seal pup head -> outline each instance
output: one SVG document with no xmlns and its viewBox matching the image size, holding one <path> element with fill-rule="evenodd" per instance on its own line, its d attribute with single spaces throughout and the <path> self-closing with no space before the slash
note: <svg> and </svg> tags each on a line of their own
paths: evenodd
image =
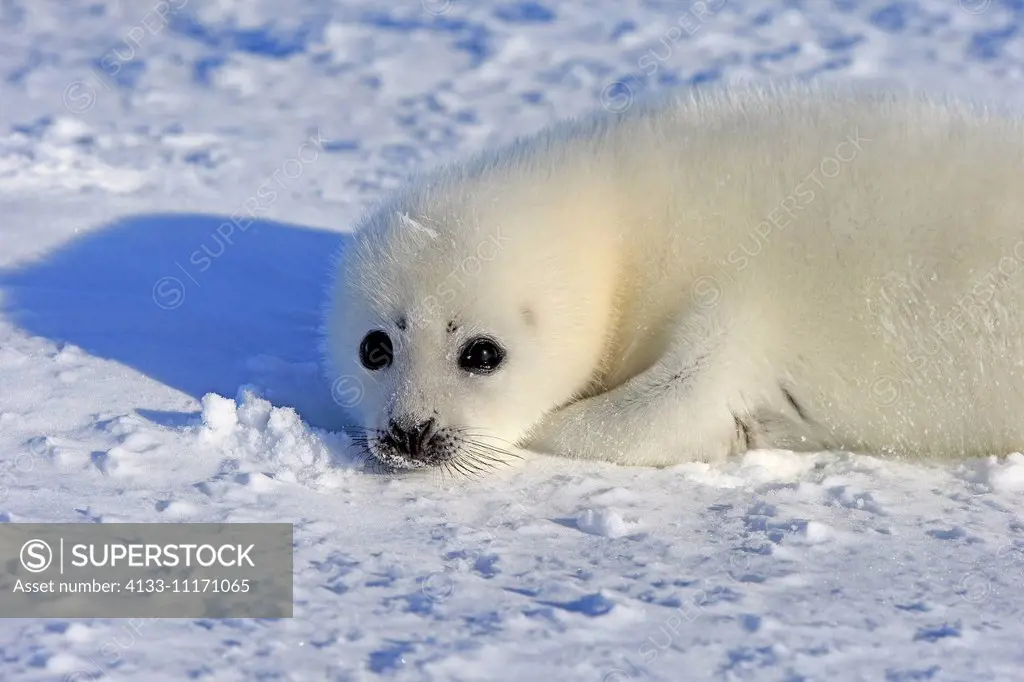
<svg viewBox="0 0 1024 682">
<path fill-rule="evenodd" d="M 506 179 L 488 182 L 450 177 L 399 196 L 365 218 L 341 258 L 326 321 L 325 351 L 334 377 L 352 377 L 360 383 L 359 400 L 352 409 L 361 433 L 356 440 L 387 470 L 438 466 L 465 473 L 507 460 L 547 412 L 572 400 L 587 387 L 599 367 L 612 313 L 615 249 L 592 237 L 581 242 L 581 230 L 607 218 L 604 206 L 574 201 L 574 191 L 565 185 L 511 183 Z"/>
</svg>

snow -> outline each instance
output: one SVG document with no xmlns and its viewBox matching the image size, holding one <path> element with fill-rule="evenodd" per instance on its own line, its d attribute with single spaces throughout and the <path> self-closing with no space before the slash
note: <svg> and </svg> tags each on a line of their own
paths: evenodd
<svg viewBox="0 0 1024 682">
<path fill-rule="evenodd" d="M 624 519 L 620 513 L 613 508 L 601 508 L 599 509 L 586 509 L 576 518 L 576 525 L 583 532 L 610 538 L 620 537 L 627 534 L 633 526 L 637 526 L 637 522 L 630 522 Z"/>
<path fill-rule="evenodd" d="M 1024 455 L 947 464 L 914 463 L 835 453 L 753 452 L 722 465 L 688 464 L 661 470 L 625 468 L 539 456 L 476 480 L 451 480 L 427 472 L 391 479 L 362 471 L 341 435 L 326 430 L 332 416 L 361 397 L 358 384 L 321 380 L 315 334 L 331 256 L 362 209 L 396 185 L 404 175 L 601 105 L 622 108 L 655 89 L 779 77 L 887 80 L 1024 103 L 1024 5 L 986 0 L 672 2 L 665 0 L 331 2 L 327 0 L 168 0 L 164 2 L 5 0 L 0 12 L 0 521 L 148 522 L 283 521 L 295 523 L 295 618 L 286 620 L 0 620 L 0 679 L 12 682 L 63 680 L 593 680 L 1018 680 L 1024 678 Z"/>
</svg>

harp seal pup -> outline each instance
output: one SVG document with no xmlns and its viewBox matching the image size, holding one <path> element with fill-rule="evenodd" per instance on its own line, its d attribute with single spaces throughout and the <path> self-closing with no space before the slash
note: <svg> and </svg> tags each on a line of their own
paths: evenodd
<svg viewBox="0 0 1024 682">
<path fill-rule="evenodd" d="M 340 258 L 323 331 L 332 380 L 358 381 L 357 440 L 379 462 L 392 469 L 440 466 L 471 472 L 523 449 L 635 465 L 666 465 L 693 460 L 716 461 L 749 449 L 840 450 L 913 458 L 956 458 L 1024 450 L 1024 126 L 1019 116 L 910 93 L 794 87 L 678 94 L 619 114 L 602 113 L 561 123 L 537 134 L 423 175 L 366 215 Z"/>
</svg>

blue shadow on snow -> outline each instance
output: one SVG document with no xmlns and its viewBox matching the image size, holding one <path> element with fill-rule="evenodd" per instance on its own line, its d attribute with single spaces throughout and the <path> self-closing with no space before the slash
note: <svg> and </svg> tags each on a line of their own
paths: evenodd
<svg viewBox="0 0 1024 682">
<path fill-rule="evenodd" d="M 0 283 L 6 291 L 5 314 L 28 333 L 76 345 L 90 354 L 119 362 L 197 399 L 212 391 L 232 398 L 241 384 L 255 383 L 275 405 L 294 406 L 308 423 L 329 429 L 340 426 L 339 408 L 331 401 L 330 387 L 319 371 L 318 327 L 332 260 L 348 239 L 344 234 L 256 219 L 242 231 L 223 216 L 192 214 L 156 214 L 129 216 L 73 240 L 36 261 L 0 273 Z"/>
</svg>

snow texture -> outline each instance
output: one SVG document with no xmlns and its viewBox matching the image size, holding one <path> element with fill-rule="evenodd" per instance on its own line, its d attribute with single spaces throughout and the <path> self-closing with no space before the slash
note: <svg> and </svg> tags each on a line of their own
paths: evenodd
<svg viewBox="0 0 1024 682">
<path fill-rule="evenodd" d="M 427 474 L 393 478 L 367 473 L 349 455 L 345 436 L 324 430 L 331 416 L 360 399 L 357 380 L 321 381 L 315 335 L 330 259 L 360 211 L 412 172 L 602 105 L 618 111 L 654 90 L 778 78 L 878 79 L 1024 102 L 1024 5 L 1018 0 L 734 0 L 691 3 L 665 0 L 486 1 L 266 0 L 1 0 L 0 25 L 0 522 L 285 521 L 295 523 L 295 618 L 287 620 L 0 620 L 0 679 L 10 682 L 65 680 L 585 680 L 615 682 L 638 680 L 1023 680 L 1024 659 L 1024 455 L 946 465 L 914 464 L 836 453 L 753 452 L 724 465 L 637 469 L 540 457 L 474 481 L 452 481 Z"/>
</svg>

